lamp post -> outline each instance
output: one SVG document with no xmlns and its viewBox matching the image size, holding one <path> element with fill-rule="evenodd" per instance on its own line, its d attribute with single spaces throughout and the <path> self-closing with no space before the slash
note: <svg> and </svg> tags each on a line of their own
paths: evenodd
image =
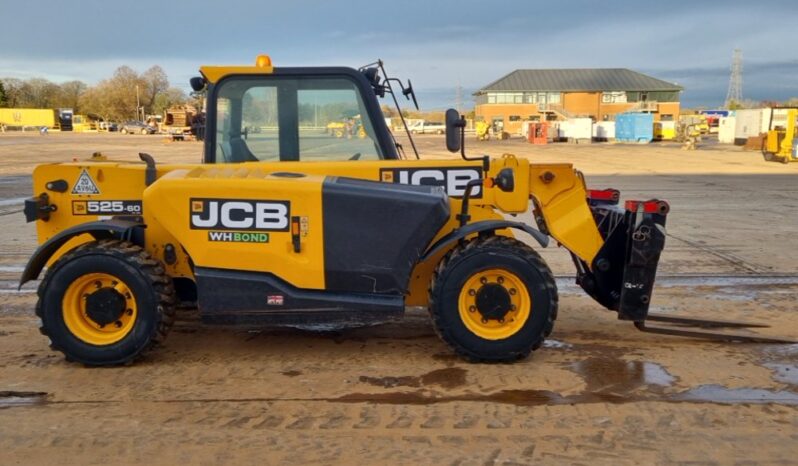
<svg viewBox="0 0 798 466">
<path fill-rule="evenodd" d="M 140 117 L 140 109 L 141 109 L 140 105 L 139 86 L 137 85 L 135 86 L 136 90 L 136 103 L 137 101 L 136 110 L 136 117 L 139 121 L 143 121 L 143 114 L 141 118 Z"/>
</svg>

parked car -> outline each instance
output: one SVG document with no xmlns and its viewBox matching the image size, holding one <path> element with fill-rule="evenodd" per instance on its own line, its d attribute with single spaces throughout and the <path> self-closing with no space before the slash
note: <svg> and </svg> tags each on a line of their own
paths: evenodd
<svg viewBox="0 0 798 466">
<path fill-rule="evenodd" d="M 123 123 L 119 127 L 119 131 L 123 134 L 154 134 L 157 130 L 157 129 L 142 122 L 138 121 L 128 121 Z"/>
<path fill-rule="evenodd" d="M 101 121 L 103 122 L 99 122 L 99 128 L 100 130 L 104 130 L 110 132 L 114 132 L 119 130 L 119 127 L 117 123 L 113 122 L 109 122 Z"/>
<path fill-rule="evenodd" d="M 444 134 L 445 130 L 445 125 L 442 123 L 432 122 L 421 120 L 416 122 L 408 128 L 412 134 Z"/>
</svg>

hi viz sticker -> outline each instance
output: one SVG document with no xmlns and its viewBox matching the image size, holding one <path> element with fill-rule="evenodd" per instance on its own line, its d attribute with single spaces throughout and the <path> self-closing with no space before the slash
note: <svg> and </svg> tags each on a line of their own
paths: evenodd
<svg viewBox="0 0 798 466">
<path fill-rule="evenodd" d="M 83 169 L 76 182 L 71 192 L 73 194 L 85 194 L 89 195 L 94 194 L 101 194 L 97 186 L 91 177 L 86 169 Z"/>
</svg>

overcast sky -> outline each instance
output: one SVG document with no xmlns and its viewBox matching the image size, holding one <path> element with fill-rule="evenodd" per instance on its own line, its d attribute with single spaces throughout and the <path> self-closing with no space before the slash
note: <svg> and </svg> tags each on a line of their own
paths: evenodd
<svg viewBox="0 0 798 466">
<path fill-rule="evenodd" d="M 108 76 L 123 63 L 141 71 L 156 63 L 166 70 L 173 85 L 188 88 L 187 82 L 201 64 L 249 64 L 258 53 L 270 53 L 275 66 L 345 65 L 355 67 L 382 57 L 390 73 L 413 80 L 422 108 L 440 108 L 454 104 L 458 82 L 463 88 L 466 104 L 472 104 L 471 92 L 517 68 L 627 67 L 686 87 L 682 100 L 687 105 L 720 106 L 725 98 L 733 48 L 744 50 L 743 97 L 753 99 L 784 99 L 798 95 L 798 55 L 793 31 L 798 23 L 798 0 L 701 1 L 532 1 L 366 1 L 236 0 L 216 1 L 142 0 L 126 1 L 0 0 L 0 77 L 43 77 L 56 81 L 77 79 L 92 83 Z"/>
</svg>

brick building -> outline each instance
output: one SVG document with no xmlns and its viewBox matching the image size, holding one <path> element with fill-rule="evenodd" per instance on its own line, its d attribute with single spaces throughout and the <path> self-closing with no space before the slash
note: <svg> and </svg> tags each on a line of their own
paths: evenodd
<svg viewBox="0 0 798 466">
<path fill-rule="evenodd" d="M 474 95 L 476 100 L 475 117 L 489 122 L 496 126 L 503 126 L 504 130 L 511 133 L 519 131 L 524 120 L 548 121 L 579 117 L 590 117 L 595 121 L 614 120 L 615 114 L 632 111 L 653 113 L 655 121 L 678 120 L 681 86 L 627 69 L 551 69 L 547 70 L 516 70 L 478 90 Z"/>
</svg>

